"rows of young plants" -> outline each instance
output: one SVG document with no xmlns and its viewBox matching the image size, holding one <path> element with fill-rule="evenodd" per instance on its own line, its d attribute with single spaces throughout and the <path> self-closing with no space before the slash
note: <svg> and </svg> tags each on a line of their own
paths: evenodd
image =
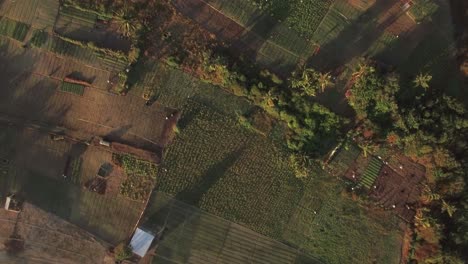
<svg viewBox="0 0 468 264">
<path fill-rule="evenodd" d="M 381 161 L 374 157 L 372 157 L 371 160 L 366 168 L 363 173 L 359 184 L 360 186 L 364 186 L 365 188 L 370 189 L 373 185 L 376 180 L 383 165 L 382 161 Z"/>
<path fill-rule="evenodd" d="M 85 43 L 59 36 L 53 36 L 42 30 L 38 29 L 33 32 L 31 44 L 36 47 L 46 49 L 63 56 L 68 56 L 84 62 L 98 66 L 111 71 L 121 72 L 126 68 L 129 62 L 127 57 L 123 53 L 97 47 L 92 42 Z"/>
<path fill-rule="evenodd" d="M 86 87 L 80 84 L 72 83 L 63 81 L 61 86 L 60 89 L 62 91 L 79 95 L 79 96 L 83 96 L 85 88 Z"/>
<path fill-rule="evenodd" d="M 13 1 L 8 4 L 6 3 L 2 5 L 2 13 L 7 17 L 13 20 L 19 21 L 25 23 L 29 25 L 33 24 L 37 14 L 37 9 L 40 4 L 44 1 L 44 2 L 49 0 L 25 0 L 21 1 Z"/>
<path fill-rule="evenodd" d="M 290 169 L 286 156 L 277 150 L 271 142 L 262 136 L 256 135 L 240 126 L 236 120 L 204 106 L 191 104 L 186 109 L 178 125 L 180 131 L 175 141 L 168 150 L 165 161 L 160 170 L 158 189 L 175 195 L 179 199 L 227 219 L 244 224 L 256 231 L 273 237 L 280 237 L 282 230 L 301 195 L 301 183 Z"/>
<path fill-rule="evenodd" d="M 113 154 L 113 160 L 117 165 L 122 167 L 126 175 L 126 179 L 121 183 L 120 190 L 120 194 L 129 198 L 133 200 L 142 200 L 146 199 L 151 192 L 155 184 L 157 168 L 156 165 L 147 161 L 141 160 L 129 155 Z"/>
<path fill-rule="evenodd" d="M 282 19 L 272 13 L 265 8 L 261 8 L 258 1 L 245 0 L 239 1 L 213 0 L 208 1 L 208 3 L 227 16 L 243 26 L 257 34 L 274 45 L 277 45 L 286 50 L 277 50 L 278 55 L 283 56 L 288 53 L 292 53 L 296 56 L 307 58 L 312 52 L 314 44 L 308 41 L 309 37 L 296 29 L 291 25 L 287 23 L 287 19 Z M 282 5 L 288 5 L 289 1 L 276 1 L 277 9 L 285 11 L 287 9 L 282 9 Z"/>
<path fill-rule="evenodd" d="M 259 8 L 266 11 L 279 20 L 284 21 L 286 25 L 300 33 L 302 35 L 310 38 L 325 15 L 332 4 L 331 0 L 306 1 L 300 0 L 286 1 L 278 0 L 252 0 L 253 3 Z"/>
<path fill-rule="evenodd" d="M 167 194 L 155 192 L 150 204 L 151 211 L 147 211 L 150 215 L 151 222 L 143 226 L 165 226 L 167 230 L 159 243 L 155 258 L 160 261 L 167 260 L 183 263 L 187 262 L 196 263 L 213 263 L 217 262 L 228 263 L 247 263 L 253 260 L 266 263 L 320 263 L 288 246 L 272 240 L 239 225 L 230 222 L 226 220 L 203 212 L 187 204 L 174 200 Z"/>
<path fill-rule="evenodd" d="M 345 143 L 343 146 L 342 144 L 332 158 L 328 165 L 333 175 L 340 176 L 353 164 L 361 153 L 360 149 L 355 143 L 347 144 Z"/>
<path fill-rule="evenodd" d="M 25 38 L 30 28 L 30 25 L 21 22 L 15 21 L 5 17 L 0 17 L 0 35 L 4 35 L 5 36 L 10 37 L 19 41 L 24 41 Z"/>
</svg>

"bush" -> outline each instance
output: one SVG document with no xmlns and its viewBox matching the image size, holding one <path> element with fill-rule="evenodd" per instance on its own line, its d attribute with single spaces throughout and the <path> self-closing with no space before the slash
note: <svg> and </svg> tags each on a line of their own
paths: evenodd
<svg viewBox="0 0 468 264">
<path fill-rule="evenodd" d="M 133 253 L 131 247 L 126 245 L 122 242 L 114 248 L 114 257 L 116 262 L 120 262 L 131 258 L 133 255 Z"/>
</svg>

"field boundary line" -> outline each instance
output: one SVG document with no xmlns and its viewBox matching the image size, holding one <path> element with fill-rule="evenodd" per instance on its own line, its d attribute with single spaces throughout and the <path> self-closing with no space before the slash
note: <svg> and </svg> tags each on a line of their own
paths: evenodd
<svg viewBox="0 0 468 264">
<path fill-rule="evenodd" d="M 279 45 L 272 41 L 265 38 L 261 36 L 257 33 L 251 30 L 251 28 L 247 27 L 246 27 L 239 22 L 233 18 L 231 16 L 227 15 L 208 3 L 204 0 L 198 0 L 215 11 L 233 22 L 238 25 L 246 31 L 251 33 L 268 43 L 273 45 L 286 52 L 298 58 L 303 58 L 303 57 Z M 201 24 L 192 19 L 190 19 L 194 21 L 198 24 Z M 279 22 L 277 23 L 282 23 L 280 22 Z"/>
</svg>

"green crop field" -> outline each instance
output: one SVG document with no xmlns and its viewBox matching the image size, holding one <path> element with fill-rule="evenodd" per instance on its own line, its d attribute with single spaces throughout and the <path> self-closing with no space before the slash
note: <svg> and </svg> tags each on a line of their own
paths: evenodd
<svg viewBox="0 0 468 264">
<path fill-rule="evenodd" d="M 126 68 L 128 63 L 120 58 L 115 57 L 111 55 L 103 54 L 97 52 L 83 44 L 76 43 L 57 36 L 50 35 L 42 30 L 35 30 L 31 40 L 33 45 L 36 47 L 45 49 L 62 56 L 66 56 L 80 61 L 87 64 L 90 64 L 96 67 L 111 71 L 115 71 L 119 72 L 122 71 Z"/>
<path fill-rule="evenodd" d="M 402 233 L 398 226 L 399 220 L 389 212 L 384 215 L 374 215 L 341 193 L 343 187 L 317 166 L 313 171 L 313 176 L 305 185 L 303 196 L 283 235 L 284 240 L 306 252 L 310 253 L 327 263 L 373 263 L 399 263 L 399 250 Z"/>
<path fill-rule="evenodd" d="M 264 10 L 269 13 L 274 17 L 280 20 L 284 20 L 286 25 L 300 33 L 301 35 L 310 37 L 316 29 L 327 12 L 332 2 L 331 0 L 301 1 L 303 0 L 284 1 L 282 0 L 253 0 L 253 2 L 259 9 Z"/>
<path fill-rule="evenodd" d="M 347 0 L 338 0 L 331 6 L 330 10 L 321 23 L 317 28 L 312 36 L 312 40 L 320 45 L 324 45 L 334 39 L 346 28 L 350 25 L 355 22 L 356 18 L 363 12 L 350 5 Z"/>
<path fill-rule="evenodd" d="M 342 174 L 346 172 L 346 171 L 356 160 L 361 153 L 361 149 L 357 146 L 354 144 L 350 144 L 346 146 L 341 146 L 334 155 L 334 156 L 330 162 L 329 162 L 328 166 L 332 174 L 336 176 L 342 176 Z"/>
<path fill-rule="evenodd" d="M 85 86 L 84 86 L 80 84 L 72 83 L 63 81 L 61 86 L 60 89 L 61 91 L 76 94 L 81 96 L 84 94 Z"/>
<path fill-rule="evenodd" d="M 5 36 L 10 37 L 19 41 L 24 41 L 25 38 L 30 28 L 30 25 L 20 22 L 9 19 L 5 17 L 0 17 L 0 35 L 4 35 Z"/>
<path fill-rule="evenodd" d="M 374 157 L 372 157 L 369 164 L 368 165 L 364 171 L 360 180 L 359 185 L 364 187 L 368 189 L 370 189 L 373 185 L 378 176 L 381 169 L 383 165 L 382 161 L 381 161 Z"/>
<path fill-rule="evenodd" d="M 239 125 L 236 120 L 227 116 L 200 103 L 193 102 L 188 105 L 178 125 L 180 132 L 175 141 L 168 150 L 160 173 L 158 190 L 175 195 L 177 199 L 196 205 L 205 210 L 236 222 L 242 223 L 259 232 L 275 237 L 279 237 L 282 229 L 290 214 L 295 201 L 299 201 L 301 184 L 289 167 L 287 160 L 270 140 L 247 130 Z M 268 215 L 259 215 L 260 211 Z"/>
<path fill-rule="evenodd" d="M 254 262 L 271 263 L 305 263 L 312 264 L 320 262 L 290 247 L 254 232 L 239 225 L 209 214 L 189 205 L 176 200 L 164 193 L 154 192 L 148 208 L 143 219 L 143 226 L 156 232 L 161 232 L 162 238 L 159 243 L 153 263 L 237 263 L 241 264 Z"/>
</svg>

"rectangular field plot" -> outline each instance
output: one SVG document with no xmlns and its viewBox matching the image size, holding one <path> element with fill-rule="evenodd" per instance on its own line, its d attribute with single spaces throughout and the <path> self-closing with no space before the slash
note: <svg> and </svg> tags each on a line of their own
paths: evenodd
<svg viewBox="0 0 468 264">
<path fill-rule="evenodd" d="M 12 19 L 18 21 L 28 24 L 32 24 L 36 14 L 36 10 L 41 1 L 45 0 L 23 0 L 21 1 L 6 1 L 2 6 L 2 11 L 3 15 Z"/>
<path fill-rule="evenodd" d="M 37 0 L 39 3 L 37 7 L 36 11 L 32 25 L 35 28 L 45 30 L 50 33 L 53 29 L 60 6 L 60 1 L 54 0 Z"/>
<path fill-rule="evenodd" d="M 161 238 L 158 244 L 155 257 L 152 263 L 228 263 L 232 264 L 255 263 L 269 263 L 273 264 L 280 263 L 321 263 L 306 255 L 302 255 L 298 251 L 283 244 L 263 236 L 246 228 L 209 214 L 189 205 L 185 204 L 162 192 L 154 192 L 148 208 L 142 222 L 144 227 L 149 228 L 155 232 L 161 234 Z"/>
<path fill-rule="evenodd" d="M 67 92 L 75 94 L 82 96 L 84 94 L 85 86 L 79 84 L 67 82 L 63 81 L 61 85 L 60 90 L 64 92 Z"/>
<path fill-rule="evenodd" d="M 24 41 L 25 38 L 29 30 L 30 26 L 27 24 L 9 19 L 7 18 L 1 18 L 0 21 L 0 35 L 10 37 L 19 41 Z"/>
<path fill-rule="evenodd" d="M 87 65 L 91 65 L 98 68 L 109 71 L 115 71 L 119 72 L 124 70 L 128 63 L 121 59 L 113 56 L 99 53 L 88 47 L 67 40 L 59 37 L 46 34 L 46 32 L 41 30 L 37 30 L 33 33 L 32 40 L 32 44 L 37 47 L 45 49 L 62 56 L 66 56 L 79 61 Z"/>
</svg>

